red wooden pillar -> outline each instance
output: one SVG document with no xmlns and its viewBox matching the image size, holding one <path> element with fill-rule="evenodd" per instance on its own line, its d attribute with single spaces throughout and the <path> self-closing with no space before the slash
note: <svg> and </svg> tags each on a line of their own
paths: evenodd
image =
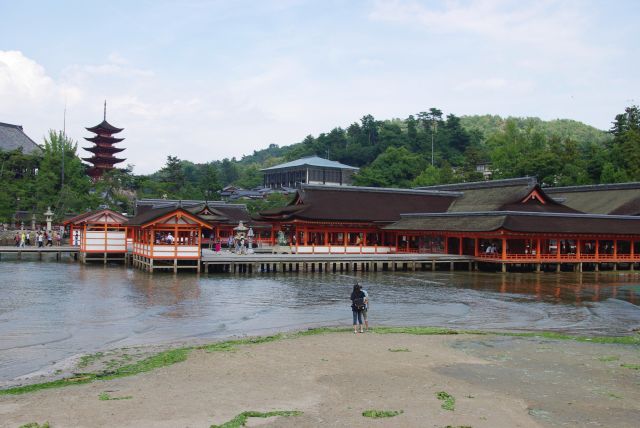
<svg viewBox="0 0 640 428">
<path fill-rule="evenodd" d="M 478 257 L 479 253 L 479 247 L 478 249 L 479 240 L 478 238 L 474 238 L 474 257 Z"/>
<path fill-rule="evenodd" d="M 539 237 L 536 241 L 536 259 L 540 260 L 541 258 L 541 240 Z"/>
<path fill-rule="evenodd" d="M 463 255 L 463 238 L 461 235 L 459 238 L 459 252 L 458 250 L 459 255 Z"/>
<path fill-rule="evenodd" d="M 581 258 L 581 243 L 582 243 L 580 239 L 577 239 L 576 248 L 576 258 L 579 259 Z"/>
<path fill-rule="evenodd" d="M 619 240 L 615 239 L 613 241 L 613 255 L 614 259 L 617 259 L 618 241 Z"/>
<path fill-rule="evenodd" d="M 507 240 L 506 238 L 502 238 L 502 249 L 501 254 L 502 260 L 506 260 L 507 256 Z"/>
<path fill-rule="evenodd" d="M 635 241 L 632 239 L 631 238 L 630 245 L 630 256 L 633 261 L 635 254 L 635 248 L 634 250 L 635 245 Z"/>
<path fill-rule="evenodd" d="M 599 260 L 599 241 L 597 238 L 595 241 L 595 259 L 598 260 Z"/>
<path fill-rule="evenodd" d="M 445 254 L 449 254 L 448 247 L 448 235 L 444 235 L 444 252 Z"/>
</svg>

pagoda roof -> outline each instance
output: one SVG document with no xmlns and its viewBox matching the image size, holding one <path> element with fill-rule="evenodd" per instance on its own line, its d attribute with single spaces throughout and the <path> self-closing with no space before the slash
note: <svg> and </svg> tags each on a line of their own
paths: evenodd
<svg viewBox="0 0 640 428">
<path fill-rule="evenodd" d="M 119 128 L 115 127 L 107 122 L 106 119 L 99 124 L 95 126 L 90 128 L 86 128 L 88 131 L 99 134 L 113 134 L 121 132 L 124 128 Z"/>
<path fill-rule="evenodd" d="M 90 158 L 82 158 L 82 160 L 93 163 L 97 163 L 97 161 L 102 161 L 101 162 L 113 164 L 122 162 L 126 160 L 127 159 L 113 157 L 109 157 L 95 156 L 95 155 Z"/>
<path fill-rule="evenodd" d="M 359 170 L 359 168 L 343 164 L 339 162 L 326 159 L 315 156 L 309 156 L 311 157 L 306 157 L 271 167 L 262 169 L 261 171 L 273 171 L 283 169 L 300 167 L 305 166 L 317 167 L 326 168 L 343 169 L 354 170 L 354 171 Z"/>
<path fill-rule="evenodd" d="M 91 147 L 83 147 L 84 150 L 95 153 L 100 152 L 113 153 L 117 153 L 125 150 L 124 148 L 110 147 L 95 146 Z"/>
<path fill-rule="evenodd" d="M 85 140 L 96 143 L 103 142 L 107 142 L 112 144 L 120 142 L 124 140 L 126 138 L 118 138 L 109 136 L 101 135 L 95 135 L 97 136 L 89 137 L 84 137 Z"/>
</svg>

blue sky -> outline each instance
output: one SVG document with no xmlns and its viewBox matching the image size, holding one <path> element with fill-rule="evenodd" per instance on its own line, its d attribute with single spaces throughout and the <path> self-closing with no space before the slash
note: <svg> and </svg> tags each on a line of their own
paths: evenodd
<svg viewBox="0 0 640 428">
<path fill-rule="evenodd" d="M 67 134 L 81 143 L 89 133 L 83 129 L 101 122 L 103 99 L 108 99 L 108 121 L 123 128 L 125 155 L 137 173 L 151 173 L 163 165 L 168 154 L 197 163 L 247 154 L 271 144 L 288 145 L 338 126 L 345 127 L 368 113 L 379 119 L 402 118 L 434 106 L 458 115 L 487 114 L 576 119 L 605 130 L 625 106 L 640 103 L 639 36 L 640 2 L 634 1 L 386 1 L 108 1 L 0 1 L 0 122 L 21 124 L 32 138 L 40 142 L 48 129 L 61 129 L 65 99 L 67 104 Z"/>
</svg>

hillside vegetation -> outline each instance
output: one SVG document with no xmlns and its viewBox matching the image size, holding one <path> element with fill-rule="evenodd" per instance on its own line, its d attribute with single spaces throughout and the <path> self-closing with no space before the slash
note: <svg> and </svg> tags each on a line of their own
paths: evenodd
<svg viewBox="0 0 640 428">
<path fill-rule="evenodd" d="M 5 191 L 0 195 L 0 219 L 8 222 L 16 209 L 43 211 L 50 204 L 57 213 L 85 211 L 104 204 L 125 212 L 131 212 L 134 198 L 218 199 L 220 189 L 230 184 L 245 188 L 259 187 L 263 181 L 260 169 L 306 156 L 317 155 L 361 168 L 355 179 L 356 186 L 409 187 L 482 180 L 484 175 L 476 170 L 478 165 L 489 165 L 494 179 L 535 175 L 544 186 L 559 186 L 632 181 L 640 181 L 640 111 L 633 105 L 612 119 L 612 129 L 605 131 L 568 119 L 545 121 L 538 118 L 503 118 L 491 115 L 458 117 L 435 108 L 401 119 L 378 120 L 369 114 L 346 128 L 337 127 L 315 136 L 309 135 L 298 143 L 282 147 L 272 144 L 240 159 L 213 160 L 199 164 L 181 160 L 176 156 L 168 156 L 165 166 L 151 175 L 134 175 L 131 167 L 111 172 L 95 185 L 85 176 L 76 152 L 78 145 L 53 131 L 46 140 L 43 156 L 31 156 L 16 152 L 1 152 L 0 184 Z M 283 198 L 274 197 L 272 201 L 250 202 L 251 209 L 262 209 L 270 205 L 283 203 Z M 60 171 L 63 150 L 67 167 L 63 186 Z"/>
</svg>

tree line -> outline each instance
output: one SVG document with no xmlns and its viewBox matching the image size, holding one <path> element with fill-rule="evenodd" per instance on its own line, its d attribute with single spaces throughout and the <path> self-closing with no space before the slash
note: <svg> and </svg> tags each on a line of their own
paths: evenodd
<svg viewBox="0 0 640 428">
<path fill-rule="evenodd" d="M 58 132 L 51 131 L 42 145 L 42 153 L 29 155 L 18 152 L 0 152 L 0 182 L 4 190 L 0 194 L 0 220 L 9 221 L 16 209 L 42 212 L 50 205 L 59 213 L 81 212 L 104 205 L 131 214 L 135 198 L 157 198 L 217 200 L 222 188 L 229 185 L 250 189 L 263 184 L 260 169 L 307 156 L 316 155 L 361 168 L 354 178 L 356 186 L 410 187 L 480 180 L 484 177 L 478 166 L 489 166 L 493 179 L 535 175 L 544 186 L 559 186 L 640 181 L 640 110 L 636 105 L 615 116 L 610 130 L 603 131 L 573 120 L 543 121 L 537 118 L 504 118 L 489 115 L 459 117 L 434 108 L 400 119 L 378 120 L 369 114 L 345 128 L 338 127 L 314 137 L 310 135 L 298 143 L 281 147 L 274 144 L 243 157 L 195 163 L 170 155 L 160 170 L 150 175 L 134 175 L 131 164 L 123 169 L 114 169 L 94 184 L 84 173 L 85 167 L 77 155 L 77 144 Z M 250 209 L 255 210 L 286 202 L 283 198 L 275 196 L 268 201 L 249 202 Z M 64 181 L 61 172 L 63 158 L 65 166 Z"/>
</svg>

